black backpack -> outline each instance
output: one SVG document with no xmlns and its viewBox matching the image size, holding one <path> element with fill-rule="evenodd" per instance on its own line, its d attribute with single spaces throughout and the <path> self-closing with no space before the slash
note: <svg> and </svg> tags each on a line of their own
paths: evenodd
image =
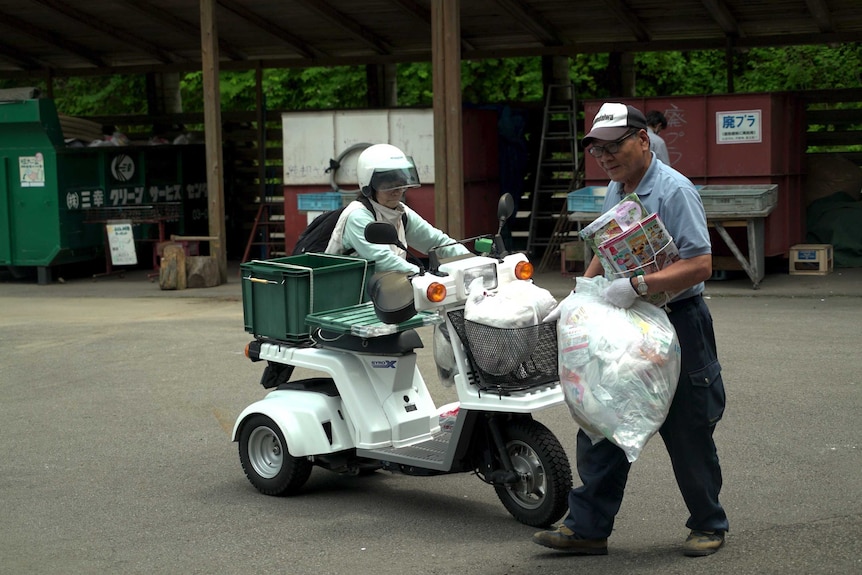
<svg viewBox="0 0 862 575">
<path fill-rule="evenodd" d="M 337 222 L 345 207 L 324 212 L 315 218 L 299 236 L 293 250 L 291 255 L 297 255 L 305 253 L 324 253 L 327 246 L 332 235 Z M 357 201 L 361 201 L 366 208 L 373 214 L 375 214 L 370 202 L 367 198 L 363 197 Z M 406 230 L 407 220 L 407 213 L 402 214 L 402 221 Z"/>
</svg>

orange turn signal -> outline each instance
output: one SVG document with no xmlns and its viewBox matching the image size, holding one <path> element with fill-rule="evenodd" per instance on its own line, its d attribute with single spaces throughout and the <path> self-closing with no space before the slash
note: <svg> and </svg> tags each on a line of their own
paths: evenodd
<svg viewBox="0 0 862 575">
<path fill-rule="evenodd" d="M 250 358 L 249 351 L 249 350 L 251 343 L 247 343 L 244 349 L 244 354 L 246 358 Z"/>
<path fill-rule="evenodd" d="M 436 303 L 442 302 L 445 298 L 447 294 L 447 289 L 443 284 L 436 282 L 432 282 L 426 290 L 426 298 L 430 301 Z"/>
<path fill-rule="evenodd" d="M 525 280 L 532 279 L 534 271 L 534 266 L 529 262 L 523 261 L 516 264 L 514 274 L 517 279 Z"/>
</svg>

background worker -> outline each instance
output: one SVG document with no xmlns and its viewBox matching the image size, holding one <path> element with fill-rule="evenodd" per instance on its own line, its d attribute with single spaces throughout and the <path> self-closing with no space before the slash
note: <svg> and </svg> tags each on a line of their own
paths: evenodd
<svg viewBox="0 0 862 575">
<path fill-rule="evenodd" d="M 667 128 L 667 120 L 663 113 L 657 110 L 652 110 L 646 113 L 647 130 L 650 142 L 650 150 L 655 152 L 657 158 L 667 165 L 671 165 L 667 148 L 666 143 L 662 137 L 661 139 L 660 133 Z"/>
</svg>

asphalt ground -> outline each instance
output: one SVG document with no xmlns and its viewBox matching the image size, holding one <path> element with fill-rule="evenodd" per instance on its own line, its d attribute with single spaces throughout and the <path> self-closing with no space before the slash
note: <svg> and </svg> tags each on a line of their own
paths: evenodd
<svg viewBox="0 0 862 575">
<path fill-rule="evenodd" d="M 265 394 L 258 382 L 262 367 L 243 358 L 242 349 L 251 336 L 244 332 L 238 270 L 232 266 L 227 285 L 179 292 L 162 291 L 139 270 L 120 277 L 68 278 L 46 285 L 0 277 L 0 574 L 244 574 L 369 573 L 476 574 L 763 573 L 862 573 L 862 360 L 858 357 L 862 324 L 862 269 L 840 269 L 827 276 L 768 275 L 757 291 L 744 278 L 707 282 L 707 298 L 714 317 L 729 406 L 715 433 L 726 482 L 721 496 L 732 523 L 725 548 L 712 557 L 692 559 L 680 555 L 686 514 L 659 437 L 652 439 L 634 466 L 607 557 L 571 557 L 531 544 L 533 529 L 511 519 L 490 488 L 471 475 L 417 478 L 379 472 L 367 478 L 344 477 L 316 468 L 301 496 L 270 498 L 257 493 L 243 475 L 229 432 L 239 411 Z M 563 405 L 536 414 L 560 439 L 574 464 L 576 426 Z M 453 391 L 434 382 L 429 329 L 423 327 L 420 366 L 438 405 L 455 400 Z M 535 282 L 563 298 L 574 280 L 547 272 Z"/>
</svg>

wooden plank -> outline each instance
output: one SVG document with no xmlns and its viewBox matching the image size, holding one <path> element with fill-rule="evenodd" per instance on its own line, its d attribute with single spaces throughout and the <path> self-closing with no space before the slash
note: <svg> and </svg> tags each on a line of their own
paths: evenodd
<svg viewBox="0 0 862 575">
<path fill-rule="evenodd" d="M 862 151 L 858 152 L 847 152 L 843 151 L 841 152 L 810 152 L 806 154 L 806 158 L 810 160 L 818 157 L 835 156 L 839 156 L 845 158 L 854 163 L 862 167 Z"/>
<path fill-rule="evenodd" d="M 808 146 L 845 146 L 858 145 L 862 138 L 862 130 L 845 130 L 839 131 L 834 131 L 812 132 L 807 132 L 805 136 L 805 144 Z"/>
<path fill-rule="evenodd" d="M 435 219 L 437 226 L 453 237 L 464 237 L 463 205 L 463 142 L 462 133 L 460 60 L 460 0 L 442 0 L 432 4 L 432 63 L 435 165 Z"/>
<path fill-rule="evenodd" d="M 208 197 L 208 213 L 209 235 L 217 237 L 216 241 L 210 242 L 211 255 L 217 260 L 220 281 L 224 284 L 227 280 L 227 263 L 225 241 L 224 185 L 222 149 L 222 124 L 219 79 L 219 51 L 217 21 L 215 11 L 215 0 L 200 0 L 200 17 L 202 64 L 204 99 L 204 112 Z"/>
<path fill-rule="evenodd" d="M 735 270 L 733 271 L 743 270 L 743 268 L 739 261 L 733 256 L 712 256 L 712 266 L 713 270 Z"/>
<path fill-rule="evenodd" d="M 807 124 L 832 124 L 841 123 L 858 124 L 862 123 L 862 119 L 859 108 L 844 108 L 840 109 L 808 109 L 805 113 Z"/>
</svg>

